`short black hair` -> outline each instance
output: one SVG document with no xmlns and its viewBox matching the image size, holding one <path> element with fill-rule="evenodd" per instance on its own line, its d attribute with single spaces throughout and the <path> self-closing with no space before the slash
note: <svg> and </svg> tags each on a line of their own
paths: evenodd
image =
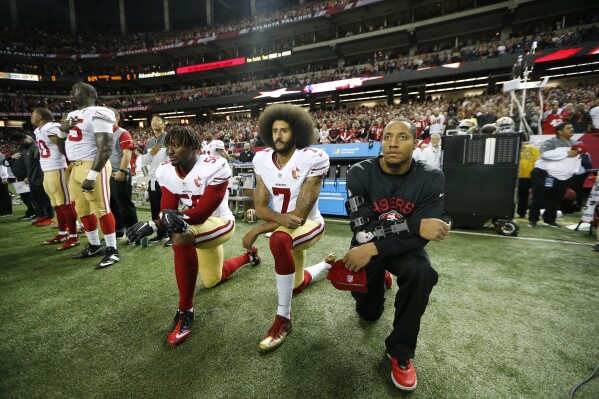
<svg viewBox="0 0 599 399">
<path fill-rule="evenodd" d="M 199 137 L 193 129 L 187 126 L 174 126 L 167 134 L 165 138 L 164 145 L 169 146 L 176 141 L 180 145 L 190 148 L 194 150 L 200 150 L 202 147 Z"/>
<path fill-rule="evenodd" d="M 155 117 L 156 117 L 162 120 L 162 122 L 166 124 L 166 118 L 163 116 L 159 114 L 153 114 L 150 119 L 150 120 L 154 118 Z"/>
<path fill-rule="evenodd" d="M 298 106 L 287 104 L 275 104 L 267 107 L 260 116 L 258 122 L 258 133 L 266 145 L 271 148 L 275 148 L 272 133 L 272 129 L 273 123 L 277 120 L 282 120 L 286 122 L 290 125 L 296 147 L 300 149 L 308 147 L 316 142 L 315 127 L 314 121 L 308 111 Z"/>
<path fill-rule="evenodd" d="M 33 113 L 37 113 L 41 118 L 44 121 L 54 121 L 54 114 L 49 109 L 45 108 L 37 108 L 33 110 Z"/>
<path fill-rule="evenodd" d="M 14 142 L 17 142 L 27 138 L 27 137 L 31 137 L 29 136 L 23 132 L 19 131 L 16 132 L 13 132 L 10 137 L 10 140 Z"/>
<path fill-rule="evenodd" d="M 91 97 L 95 100 L 97 100 L 98 96 L 96 89 L 91 85 L 83 82 L 78 82 L 74 84 L 84 89 L 87 95 Z"/>
<path fill-rule="evenodd" d="M 416 140 L 417 138 L 417 128 L 415 124 L 410 120 L 406 118 L 401 117 L 397 117 L 392 120 L 386 125 L 384 130 L 386 130 L 388 126 L 392 123 L 397 122 L 403 122 L 407 124 L 408 124 L 410 131 L 412 134 L 413 139 Z"/>
<path fill-rule="evenodd" d="M 568 122 L 560 122 L 555 128 L 555 132 L 556 136 L 559 136 L 559 132 L 563 130 L 567 125 L 572 125 L 572 123 Z"/>
</svg>

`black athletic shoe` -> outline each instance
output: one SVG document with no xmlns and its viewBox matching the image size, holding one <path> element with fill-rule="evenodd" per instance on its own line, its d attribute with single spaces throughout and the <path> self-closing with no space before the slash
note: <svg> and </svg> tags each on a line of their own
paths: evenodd
<svg viewBox="0 0 599 399">
<path fill-rule="evenodd" d="M 169 238 L 168 240 L 164 242 L 164 247 L 172 247 L 173 243 L 172 245 L 172 240 Z"/>
<path fill-rule="evenodd" d="M 528 223 L 528 227 L 530 227 L 534 228 L 538 226 L 537 223 L 538 222 L 529 221 Z"/>
<path fill-rule="evenodd" d="M 165 236 L 158 236 L 158 235 L 154 237 L 147 240 L 151 243 L 154 243 L 159 242 L 166 238 Z"/>
<path fill-rule="evenodd" d="M 194 319 L 194 312 L 190 310 L 184 311 L 177 311 L 173 323 L 172 329 L 167 338 L 167 343 L 172 346 L 178 345 L 187 339 L 191 333 L 192 328 Z"/>
<path fill-rule="evenodd" d="M 599 252 L 599 244 L 596 244 L 592 246 L 592 250 L 596 252 Z"/>
<path fill-rule="evenodd" d="M 119 253 L 117 249 L 113 247 L 106 247 L 105 251 L 105 255 L 101 262 L 95 268 L 99 269 L 111 266 L 120 261 L 120 257 Z"/>
<path fill-rule="evenodd" d="M 100 245 L 100 246 L 89 244 L 81 251 L 82 252 L 72 255 L 72 258 L 77 259 L 82 259 L 91 257 L 102 256 L 106 253 L 105 252 L 104 248 Z"/>
</svg>

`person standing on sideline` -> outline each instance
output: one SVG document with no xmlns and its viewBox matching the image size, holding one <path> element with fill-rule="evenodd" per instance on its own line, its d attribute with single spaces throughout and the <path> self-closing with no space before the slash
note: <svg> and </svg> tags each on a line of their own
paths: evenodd
<svg viewBox="0 0 599 399">
<path fill-rule="evenodd" d="M 76 216 L 71 205 L 71 200 L 67 185 L 66 171 L 67 163 L 64 155 L 60 150 L 61 141 L 59 137 L 61 133 L 59 129 L 60 124 L 54 121 L 54 114 L 47 108 L 36 108 L 31 115 L 31 122 L 36 128 L 34 132 L 39 151 L 39 160 L 43 174 L 43 187 L 50 200 L 51 204 L 54 208 L 58 222 L 58 234 L 52 239 L 44 241 L 46 245 L 63 243 L 56 249 L 65 250 L 80 245 L 77 233 Z"/>
<path fill-rule="evenodd" d="M 166 149 L 164 147 L 166 120 L 163 116 L 157 114 L 152 116 L 151 121 L 151 128 L 155 136 L 148 140 L 144 151 L 142 155 L 142 165 L 149 165 L 149 172 L 148 193 L 151 211 L 152 220 L 159 219 L 160 205 L 162 192 L 156 177 L 156 171 L 160 164 L 167 159 Z M 151 242 L 159 242 L 167 237 L 165 232 L 158 230 L 156 236 L 148 240 Z"/>
<path fill-rule="evenodd" d="M 540 157 L 537 161 L 531 173 L 532 194 L 533 194 L 532 202 L 529 212 L 528 227 L 536 227 L 540 216 L 540 211 L 544 206 L 543 221 L 546 226 L 558 228 L 562 226 L 556 222 L 557 213 L 569 184 L 571 177 L 579 170 L 581 163 L 581 158 L 578 151 L 572 148 L 575 142 L 572 138 L 575 130 L 570 122 L 562 122 L 556 126 L 556 133 L 554 138 L 543 141 L 540 148 Z"/>
<path fill-rule="evenodd" d="M 204 154 L 216 157 L 221 157 L 228 161 L 231 160 L 230 159 L 225 149 L 224 141 L 214 139 L 213 133 L 207 132 L 205 135 L 205 147 L 203 150 Z"/>
<path fill-rule="evenodd" d="M 112 109 L 115 115 L 116 121 L 114 128 L 113 127 L 114 141 L 113 150 L 109 160 L 113 168 L 111 173 L 110 184 L 111 195 L 110 202 L 111 209 L 114 215 L 116 228 L 116 235 L 117 239 L 124 238 L 125 234 L 127 228 L 134 225 L 138 220 L 135 206 L 132 200 L 132 190 L 130 166 L 132 152 L 135 147 L 131 136 L 129 132 L 118 125 L 120 119 L 120 115 L 117 110 Z"/>
<path fill-rule="evenodd" d="M 72 167 L 68 182 L 68 190 L 75 202 L 76 211 L 82 223 L 89 242 L 85 249 L 72 257 L 76 259 L 103 256 L 102 260 L 95 267 L 99 269 L 111 266 L 120 261 L 120 255 L 117 248 L 115 225 L 115 220 L 110 208 L 110 189 L 109 180 L 111 168 L 109 158 L 112 152 L 113 138 L 113 127 L 116 121 L 114 113 L 109 108 L 96 106 L 97 92 L 93 86 L 79 81 L 73 85 L 71 94 L 73 103 L 79 108 L 69 113 L 59 127 L 65 139 L 64 145 L 67 159 L 71 162 Z M 98 229 L 98 221 L 107 245 L 105 249 L 101 245 Z"/>
<path fill-rule="evenodd" d="M 275 349 L 283 343 L 292 328 L 291 304 L 293 293 L 300 293 L 322 271 L 331 267 L 328 263 L 323 263 L 304 269 L 306 251 L 319 241 L 324 231 L 324 220 L 319 211 L 317 202 L 323 177 L 327 175 L 329 168 L 329 157 L 323 150 L 309 147 L 316 142 L 313 121 L 308 111 L 293 105 L 272 105 L 265 109 L 258 121 L 259 135 L 269 147 L 257 153 L 253 160 L 257 180 L 254 195 L 257 216 L 267 222 L 252 229 L 243 237 L 243 246 L 249 250 L 259 235 L 269 232 L 274 232 L 270 237 L 270 248 L 274 258 L 276 282 L 278 297 L 278 307 L 273 324 L 259 343 L 259 350 L 264 351 Z M 272 201 L 272 209 L 268 206 Z"/>
<path fill-rule="evenodd" d="M 13 154 L 13 158 L 21 158 L 26 167 L 27 175 L 24 182 L 29 185 L 31 191 L 32 201 L 37 208 L 38 218 L 33 224 L 38 227 L 51 225 L 54 221 L 54 211 L 50 199 L 44 190 L 44 175 L 40 163 L 40 154 L 35 140 L 30 136 L 22 132 L 16 132 L 11 135 L 11 141 L 15 142 L 19 145 L 21 150 L 20 154 Z"/>
<path fill-rule="evenodd" d="M 437 168 L 441 169 L 441 135 L 438 133 L 433 133 L 431 136 L 431 144 L 422 151 L 422 161 Z"/>
<path fill-rule="evenodd" d="M 519 171 L 518 190 L 518 198 L 517 213 L 520 218 L 525 218 L 528 209 L 529 197 L 529 192 L 532 186 L 531 179 L 531 174 L 535 164 L 540 157 L 540 153 L 537 147 L 527 142 L 522 144 L 520 155 Z"/>
<path fill-rule="evenodd" d="M 392 331 L 385 341 L 386 352 L 391 361 L 391 379 L 395 386 L 403 390 L 414 390 L 417 384 L 416 372 L 410 360 L 414 357 L 422 317 L 426 309 L 431 292 L 438 279 L 438 274 L 432 267 L 428 254 L 424 248 L 429 240 L 442 241 L 449 232 L 449 226 L 440 219 L 443 211 L 444 177 L 442 170 L 412 159 L 412 153 L 417 145 L 417 129 L 413 122 L 404 118 L 397 118 L 386 125 L 382 138 L 382 156 L 357 163 L 350 168 L 347 175 L 348 200 L 346 204 L 353 234 L 351 248 L 343 258 L 344 267 L 353 273 L 366 269 L 367 292 L 352 291 L 356 310 L 360 317 L 367 321 L 376 321 L 382 316 L 385 300 L 385 271 L 396 275 L 399 288 L 395 300 L 395 314 Z"/>
</svg>

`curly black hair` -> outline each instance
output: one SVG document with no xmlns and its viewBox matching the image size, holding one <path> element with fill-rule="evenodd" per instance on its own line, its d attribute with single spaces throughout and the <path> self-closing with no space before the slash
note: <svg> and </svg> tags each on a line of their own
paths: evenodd
<svg viewBox="0 0 599 399">
<path fill-rule="evenodd" d="M 164 145 L 168 147 L 169 146 L 176 142 L 176 143 L 185 147 L 188 147 L 194 150 L 200 150 L 202 147 L 199 137 L 193 129 L 189 127 L 185 126 L 175 126 L 169 130 L 165 138 Z"/>
<path fill-rule="evenodd" d="M 308 147 L 316 142 L 315 125 L 313 120 L 308 111 L 298 106 L 286 104 L 275 104 L 267 107 L 260 116 L 258 122 L 258 134 L 270 149 L 275 147 L 272 132 L 272 127 L 275 120 L 282 120 L 286 122 L 290 125 L 294 140 L 297 148 L 302 149 Z"/>
</svg>

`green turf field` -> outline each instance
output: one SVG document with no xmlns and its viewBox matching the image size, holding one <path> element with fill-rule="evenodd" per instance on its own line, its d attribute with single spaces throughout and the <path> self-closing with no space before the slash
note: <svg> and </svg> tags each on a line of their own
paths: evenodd
<svg viewBox="0 0 599 399">
<path fill-rule="evenodd" d="M 336 290 L 321 276 L 293 301 L 294 329 L 282 347 L 265 355 L 258 353 L 258 343 L 272 322 L 277 305 L 273 260 L 264 236 L 257 241 L 264 263 L 257 268 L 243 267 L 225 283 L 206 291 L 199 282 L 195 295 L 196 321 L 191 339 L 174 349 L 164 343 L 178 302 L 171 249 L 155 245 L 147 249 L 119 244 L 123 261 L 109 269 L 94 270 L 97 259 L 71 261 L 72 250 L 58 253 L 53 247 L 39 244 L 57 232 L 15 220 L 25 211 L 17 206 L 13 217 L 0 219 L 1 251 L 0 284 L 0 398 L 173 398 L 370 398 L 407 397 L 390 383 L 390 365 L 384 355 L 384 340 L 392 323 L 392 305 L 397 286 L 388 293 L 387 311 L 377 323 L 361 322 L 355 314 L 350 294 Z M 492 229 L 479 230 L 488 236 L 452 232 L 446 241 L 427 245 L 434 266 L 441 276 L 423 320 L 415 364 L 418 374 L 418 389 L 408 396 L 416 398 L 567 398 L 572 388 L 591 373 L 599 361 L 599 254 L 590 250 L 594 239 L 586 233 L 543 227 L 534 229 L 523 227 L 519 238 L 550 238 L 578 243 L 500 238 Z M 349 227 L 342 223 L 328 223 L 324 238 L 308 253 L 308 263 L 320 262 L 331 250 L 342 256 L 349 243 Z M 250 226 L 238 220 L 236 235 L 225 246 L 226 257 L 241 254 L 241 238 Z M 599 377 L 580 388 L 576 398 L 599 398 Z M 139 209 L 140 221 L 150 216 L 147 208 Z M 574 223 L 578 214 L 565 219 Z"/>
</svg>

